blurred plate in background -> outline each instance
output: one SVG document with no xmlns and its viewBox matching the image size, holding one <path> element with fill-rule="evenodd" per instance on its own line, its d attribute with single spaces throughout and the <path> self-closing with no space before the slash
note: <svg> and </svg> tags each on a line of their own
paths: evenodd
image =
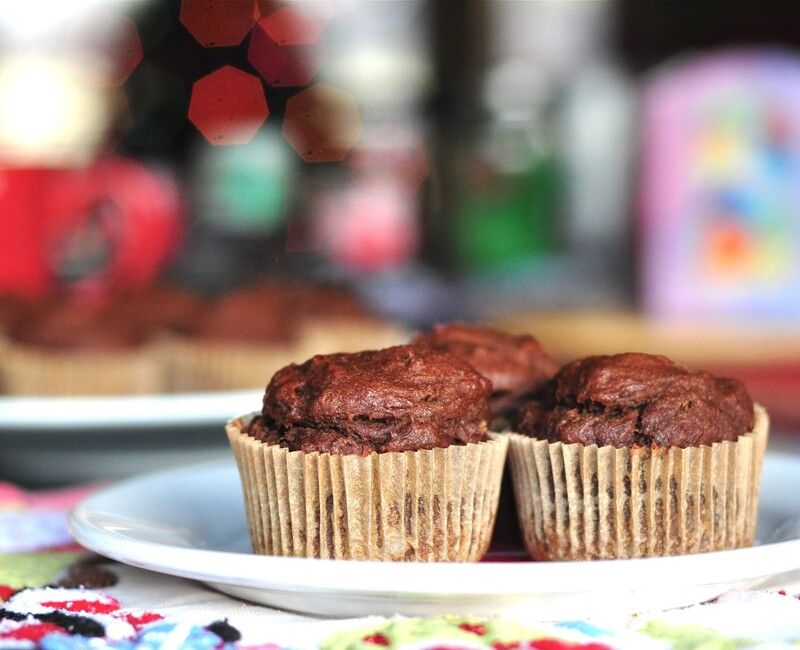
<svg viewBox="0 0 800 650">
<path fill-rule="evenodd" d="M 0 459 L 0 479 L 19 483 L 29 487 L 50 486 L 115 479 L 146 471 L 216 458 L 226 454 L 228 445 L 224 432 L 224 423 L 230 418 L 253 410 L 261 401 L 262 391 L 229 391 L 225 392 L 143 396 L 70 398 L 0 397 L 0 439 L 3 449 Z"/>
</svg>

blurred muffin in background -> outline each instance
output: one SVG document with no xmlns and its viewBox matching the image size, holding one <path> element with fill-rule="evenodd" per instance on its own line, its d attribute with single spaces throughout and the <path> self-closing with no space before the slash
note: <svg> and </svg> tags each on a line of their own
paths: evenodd
<svg viewBox="0 0 800 650">
<path fill-rule="evenodd" d="M 94 304 L 71 298 L 53 298 L 36 304 L 26 316 L 8 328 L 9 341 L 3 364 L 3 384 L 8 393 L 30 395 L 92 395 L 159 393 L 164 387 L 163 366 L 151 345 L 151 330 L 136 319 L 131 318 L 110 304 Z"/>
<path fill-rule="evenodd" d="M 174 391 L 260 388 L 279 368 L 317 354 L 384 348 L 405 338 L 402 330 L 371 315 L 347 288 L 295 281 L 274 279 L 264 281 L 235 290 L 211 302 L 190 331 L 187 340 L 175 345 L 172 356 L 172 384 Z"/>
<path fill-rule="evenodd" d="M 139 322 L 156 335 L 163 334 L 179 335 L 191 332 L 202 319 L 207 306 L 207 299 L 197 294 L 170 284 L 158 284 L 140 290 L 123 294 L 115 301 L 115 307 L 128 317 Z"/>
<path fill-rule="evenodd" d="M 263 387 L 264 381 L 280 368 L 304 357 L 301 337 L 293 307 L 293 292 L 287 286 L 274 282 L 255 285 L 235 290 L 211 302 L 197 320 L 187 331 L 187 338 L 172 345 L 170 377 L 172 388 L 177 391 L 242 389 Z"/>
<path fill-rule="evenodd" d="M 31 300 L 23 298 L 14 294 L 0 294 L 0 336 L 6 334 L 21 322 L 29 318 L 35 310 L 35 305 Z"/>
<path fill-rule="evenodd" d="M 405 342 L 408 337 L 403 328 L 381 319 L 369 311 L 353 292 L 342 286 L 319 284 L 307 284 L 295 283 L 293 287 L 296 313 L 299 317 L 306 356 L 339 352 L 352 352 L 389 347 Z"/>
</svg>

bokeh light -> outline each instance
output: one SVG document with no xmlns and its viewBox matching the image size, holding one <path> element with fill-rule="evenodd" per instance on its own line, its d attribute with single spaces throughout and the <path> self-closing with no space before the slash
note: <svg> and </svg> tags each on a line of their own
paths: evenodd
<svg viewBox="0 0 800 650">
<path fill-rule="evenodd" d="M 329 162 L 343 160 L 360 139 L 362 129 L 357 104 L 352 96 L 328 84 L 319 83 L 291 97 L 286 105 L 283 129 L 283 136 L 305 162 Z"/>
<path fill-rule="evenodd" d="M 81 66 L 69 61 L 56 61 L 47 57 L 22 56 L 5 58 L 0 66 L 0 153 L 6 161 L 12 159 L 42 165 L 50 165 L 87 160 L 96 149 L 105 129 L 107 114 L 102 90 L 87 83 Z"/>
<path fill-rule="evenodd" d="M 316 42 L 322 33 L 322 25 L 315 17 L 288 7 L 284 7 L 266 16 L 259 21 L 259 25 L 273 40 L 277 45 L 301 45 Z"/>
<path fill-rule="evenodd" d="M 252 0 L 182 0 L 179 18 L 181 22 L 197 41 L 204 47 L 212 47 L 235 46 L 239 44 L 251 29 L 256 19 L 258 9 Z"/>
<path fill-rule="evenodd" d="M 393 183 L 399 191 L 412 194 L 417 192 L 430 174 L 430 167 L 422 136 L 412 130 L 390 125 L 381 124 L 379 128 L 366 129 L 357 146 L 346 161 L 354 179 L 361 181 L 369 179 L 385 179 Z"/>
<path fill-rule="evenodd" d="M 418 242 L 414 204 L 408 196 L 396 191 L 396 186 L 378 181 L 358 183 L 349 191 L 327 197 L 322 203 L 314 234 L 316 246 L 326 252 L 329 257 L 341 265 L 360 271 L 373 272 L 399 265 L 405 261 L 417 250 Z"/>
<path fill-rule="evenodd" d="M 261 82 L 258 78 L 231 66 L 225 66 L 199 80 L 193 86 L 189 110 L 189 119 L 207 140 L 214 145 L 226 145 L 243 144 L 250 141 L 269 115 L 269 111 Z"/>
<path fill-rule="evenodd" d="M 285 7 L 260 19 L 252 31 L 248 53 L 248 61 L 270 85 L 277 87 L 286 87 L 307 85 L 315 75 L 325 57 L 324 41 L 320 37 L 322 30 L 322 25 L 313 15 L 306 14 L 289 7 Z"/>
</svg>

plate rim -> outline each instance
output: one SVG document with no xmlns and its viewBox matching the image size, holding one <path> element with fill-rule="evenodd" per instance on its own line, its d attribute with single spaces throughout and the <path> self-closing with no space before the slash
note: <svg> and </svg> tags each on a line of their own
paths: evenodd
<svg viewBox="0 0 800 650">
<path fill-rule="evenodd" d="M 648 586 L 659 588 L 708 586 L 738 582 L 752 582 L 800 568 L 800 539 L 785 541 L 745 548 L 669 557 L 584 561 L 468 563 L 382 562 L 282 557 L 164 544 L 109 530 L 93 521 L 99 502 L 137 488 L 137 484 L 174 479 L 182 475 L 236 470 L 233 457 L 143 474 L 106 487 L 84 498 L 69 514 L 69 528 L 76 540 L 84 547 L 126 564 L 167 574 L 209 583 L 301 593 L 318 592 L 326 585 L 341 594 L 375 596 L 389 592 L 404 597 L 445 597 L 479 595 L 563 595 L 587 591 L 581 584 L 613 585 L 614 590 L 641 590 Z M 650 584 L 649 573 L 657 577 L 657 584 Z M 375 569 L 380 569 L 381 580 L 374 579 Z M 703 575 L 701 582 L 686 576 Z M 731 575 L 730 566 L 737 567 L 735 575 Z"/>
<path fill-rule="evenodd" d="M 25 396 L 0 396 L 0 434 L 9 431 L 23 431 L 27 434 L 33 433 L 74 432 L 78 430 L 101 430 L 116 431 L 120 427 L 195 426 L 203 424 L 219 424 L 242 413 L 252 410 L 252 404 L 260 403 L 264 390 L 249 389 L 245 390 L 176 393 L 170 394 L 107 396 L 57 396 L 47 397 Z"/>
</svg>

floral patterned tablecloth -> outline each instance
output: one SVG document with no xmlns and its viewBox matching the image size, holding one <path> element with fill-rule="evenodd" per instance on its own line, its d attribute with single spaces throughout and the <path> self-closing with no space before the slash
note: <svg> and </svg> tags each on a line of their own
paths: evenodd
<svg viewBox="0 0 800 650">
<path fill-rule="evenodd" d="M 278 650 L 282 648 L 346 650 L 352 649 L 379 650 L 402 647 L 417 650 L 563 650 L 691 650 L 779 649 L 800 647 L 800 575 L 786 575 L 771 590 L 731 592 L 708 604 L 616 620 L 540 622 L 535 610 L 513 619 L 456 617 L 324 620 L 240 602 L 195 583 L 110 562 L 84 551 L 71 540 L 66 525 L 68 508 L 91 488 L 31 493 L 0 483 L 0 649 L 91 650 L 105 648 L 155 650 L 209 649 Z"/>
</svg>

